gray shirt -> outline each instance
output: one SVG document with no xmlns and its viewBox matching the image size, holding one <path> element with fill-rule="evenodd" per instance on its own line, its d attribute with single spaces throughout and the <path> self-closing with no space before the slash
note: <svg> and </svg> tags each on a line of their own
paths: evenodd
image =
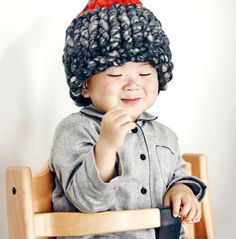
<svg viewBox="0 0 236 239">
<path fill-rule="evenodd" d="M 181 156 L 178 145 L 178 140 L 176 134 L 170 129 L 157 121 L 157 117 L 145 112 L 140 115 L 136 122 L 136 128 L 127 133 L 123 145 L 117 152 L 117 156 L 115 170 L 115 174 L 112 180 L 108 183 L 103 182 L 99 176 L 94 157 L 94 147 L 98 139 L 100 130 L 100 126 L 103 114 L 92 105 L 82 108 L 80 112 L 71 115 L 61 121 L 55 132 L 51 154 L 50 165 L 51 171 L 55 173 L 55 187 L 52 197 L 54 211 L 70 211 L 93 212 L 111 210 L 121 210 L 134 209 L 153 208 L 161 206 L 163 202 L 163 197 L 170 187 L 177 183 L 183 183 L 189 186 L 197 197 L 199 201 L 203 198 L 205 191 L 205 185 L 198 179 L 194 177 L 186 176 L 185 169 L 185 164 Z M 88 239 L 97 238 L 155 239 L 155 231 L 152 229 L 131 232 L 126 232 L 83 237 Z"/>
</svg>

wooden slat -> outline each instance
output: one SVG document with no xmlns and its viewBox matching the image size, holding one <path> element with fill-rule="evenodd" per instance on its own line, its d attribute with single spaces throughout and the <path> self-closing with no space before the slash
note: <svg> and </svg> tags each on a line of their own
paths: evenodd
<svg viewBox="0 0 236 239">
<path fill-rule="evenodd" d="M 189 224 L 185 224 L 183 225 L 184 227 L 186 238 L 195 238 L 195 224 L 191 223 L 187 223 Z M 186 172 L 188 175 L 192 175 L 192 164 L 190 162 L 186 162 Z"/>
<path fill-rule="evenodd" d="M 87 213 L 45 213 L 35 214 L 35 230 L 36 236 L 81 236 L 85 235 L 124 231 L 142 229 L 146 229 L 158 227 L 160 226 L 160 209 L 141 209 L 139 210 L 115 211 L 111 212 Z"/>
<path fill-rule="evenodd" d="M 187 153 L 183 155 L 184 160 L 192 164 L 192 174 L 197 177 L 198 177 L 208 186 L 205 197 L 204 198 L 201 204 L 202 208 L 202 217 L 200 222 L 195 224 L 195 234 L 196 232 L 195 238 L 211 239 L 215 239 L 213 224 L 212 214 L 210 200 L 208 173 L 207 157 L 203 154 L 193 154 Z"/>
<path fill-rule="evenodd" d="M 51 173 L 47 162 L 42 171 L 40 173 L 33 175 L 32 181 L 33 199 L 33 209 L 34 213 L 52 212 L 52 202 L 51 197 L 53 189 L 53 178 L 52 173 Z"/>
</svg>

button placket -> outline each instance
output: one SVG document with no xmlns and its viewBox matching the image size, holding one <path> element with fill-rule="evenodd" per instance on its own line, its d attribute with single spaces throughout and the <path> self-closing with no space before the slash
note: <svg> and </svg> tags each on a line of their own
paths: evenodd
<svg viewBox="0 0 236 239">
<path fill-rule="evenodd" d="M 144 196 L 146 197 L 145 202 L 148 203 L 146 200 L 149 200 L 147 196 L 148 191 L 147 187 L 143 186 L 144 185 L 143 183 L 145 182 L 142 182 L 141 187 L 139 192 Z M 142 151 L 139 154 L 139 160 L 145 161 L 147 158 L 147 154 L 145 153 L 141 153 Z M 139 127 L 134 127 L 136 128 L 131 129 L 131 131 L 133 134 L 140 133 L 140 131 L 142 131 L 141 127 L 139 130 Z M 146 145 L 145 143 L 145 139 L 143 134 L 141 134 L 140 137 L 141 137 L 143 142 L 142 141 L 142 145 L 139 145 L 142 147 Z M 143 172 L 142 170 L 142 176 L 140 176 L 145 178 L 147 176 L 145 176 L 147 172 L 146 171 L 145 169 Z M 143 149 L 144 151 L 142 152 L 146 152 L 146 148 L 144 149 Z M 148 181 L 147 183 L 145 179 L 146 186 L 148 183 Z M 142 164 L 141 162 L 140 166 L 140 168 Z M 146 167 L 149 165 L 144 166 Z"/>
</svg>

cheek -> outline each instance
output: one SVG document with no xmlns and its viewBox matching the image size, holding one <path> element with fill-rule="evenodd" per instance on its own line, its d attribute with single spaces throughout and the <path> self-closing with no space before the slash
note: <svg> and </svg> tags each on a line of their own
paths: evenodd
<svg viewBox="0 0 236 239">
<path fill-rule="evenodd" d="M 102 94 L 107 95 L 111 96 L 110 97 L 114 95 L 119 92 L 119 88 L 116 84 L 108 82 L 110 83 L 106 84 L 103 84 L 100 88 L 100 92 L 101 90 Z"/>
<path fill-rule="evenodd" d="M 146 91 L 151 95 L 153 95 L 153 96 L 158 94 L 158 80 L 156 79 L 153 80 L 152 81 L 151 79 L 150 84 L 146 84 L 145 87 L 146 87 Z"/>
<path fill-rule="evenodd" d="M 117 105 L 117 101 L 119 98 L 119 93 L 118 87 L 115 87 L 115 84 L 98 84 L 96 88 L 93 92 L 92 102 L 95 103 L 100 104 L 102 105 L 96 105 L 99 106 L 104 110 L 106 111 L 113 107 L 114 107 Z"/>
</svg>

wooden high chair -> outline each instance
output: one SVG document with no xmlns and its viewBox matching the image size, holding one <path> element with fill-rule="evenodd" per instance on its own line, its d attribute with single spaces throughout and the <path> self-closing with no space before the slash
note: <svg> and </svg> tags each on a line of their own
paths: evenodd
<svg viewBox="0 0 236 239">
<path fill-rule="evenodd" d="M 51 195 L 53 188 L 53 177 L 47 165 L 40 173 L 32 176 L 31 168 L 25 167 L 7 167 L 6 174 L 7 206 L 9 239 L 45 239 L 54 238 L 57 236 L 76 236 L 114 232 L 152 228 L 159 227 L 161 223 L 159 209 L 146 209 L 119 211 L 111 211 L 94 213 L 64 212 L 57 213 L 52 211 Z M 189 174 L 199 177 L 208 187 L 205 197 L 202 202 L 202 217 L 200 222 L 195 224 L 187 224 L 185 227 L 189 239 L 214 239 L 213 225 L 212 221 L 209 194 L 208 173 L 207 166 L 207 159 L 205 155 L 195 154 L 184 154 L 183 157 L 187 164 L 187 169 Z"/>
</svg>

